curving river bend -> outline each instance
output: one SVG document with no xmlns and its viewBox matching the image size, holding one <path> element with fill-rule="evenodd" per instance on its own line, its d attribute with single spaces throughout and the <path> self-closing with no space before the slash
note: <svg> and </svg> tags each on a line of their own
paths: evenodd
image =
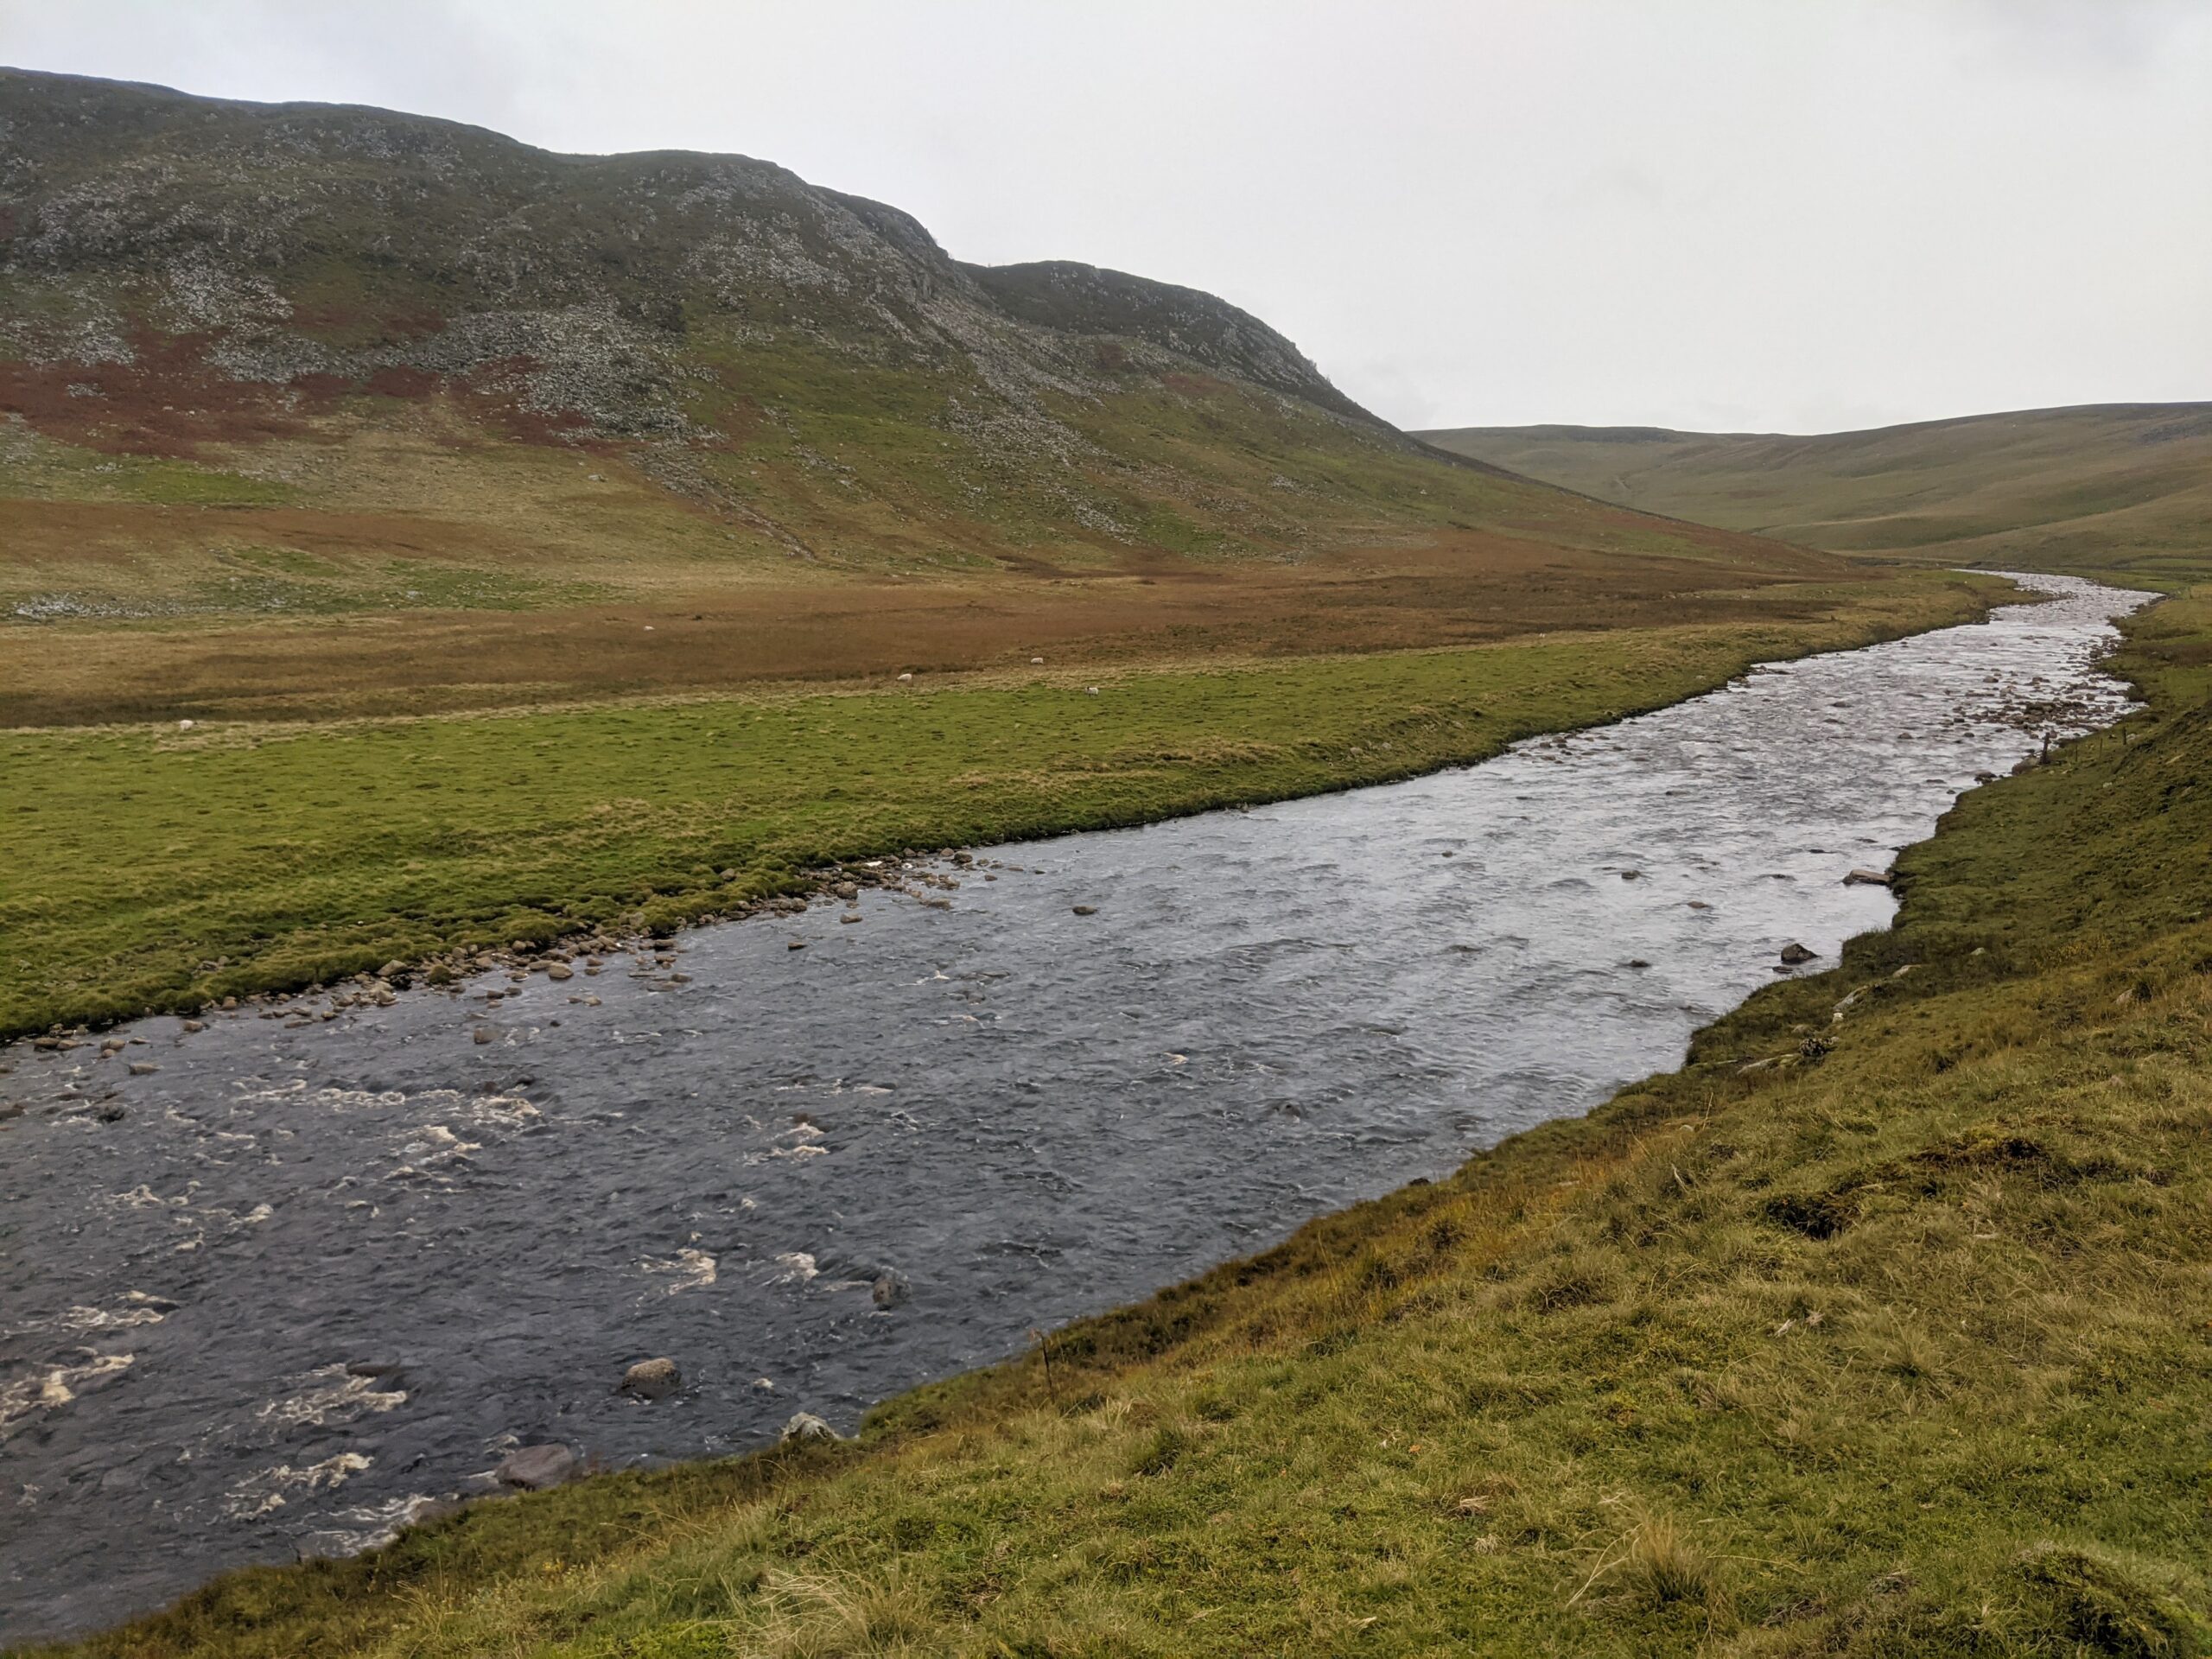
<svg viewBox="0 0 2212 1659">
<path fill-rule="evenodd" d="M 373 1541 L 426 1497 L 474 1490 L 516 1442 L 562 1440 L 604 1462 L 723 1453 L 760 1443 L 802 1408 L 849 1427 L 869 1402 L 1017 1349 L 1027 1330 L 1116 1305 L 1277 1239 L 1309 1217 L 1453 1167 L 1471 1151 L 1678 1062 L 1691 1033 L 1768 980 L 1793 938 L 1831 961 L 1844 938 L 1887 922 L 1889 893 L 1840 879 L 1918 838 L 1974 776 L 2119 716 L 2126 691 L 2095 666 L 2119 616 L 2150 598 L 2062 577 L 2024 576 L 2051 601 L 1896 643 L 1795 662 L 1662 711 L 1407 783 L 1132 830 L 983 850 L 927 898 L 864 891 L 852 925 L 835 905 L 697 931 L 664 957 L 622 957 L 565 983 L 498 975 L 323 1020 L 320 1001 L 123 1028 L 121 1052 L 1 1052 L 0 1179 L 0 1643 L 84 1630 L 157 1605 L 224 1567 Z M 658 1354 L 680 1363 L 684 1391 L 648 1405 L 613 1392 L 627 1363 Z M 911 1294 L 880 1309 L 871 1286 L 889 1273 Z"/>
</svg>

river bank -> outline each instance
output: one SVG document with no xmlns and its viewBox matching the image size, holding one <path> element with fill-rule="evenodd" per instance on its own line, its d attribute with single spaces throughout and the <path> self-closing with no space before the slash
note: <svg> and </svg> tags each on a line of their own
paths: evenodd
<svg viewBox="0 0 2212 1659">
<path fill-rule="evenodd" d="M 1726 682 L 1753 662 L 1850 647 L 1964 620 L 2007 591 L 1993 577 L 1894 571 L 1866 584 L 1764 588 L 1754 598 L 1770 620 L 1532 638 L 1470 648 L 1068 675 L 1052 668 L 838 694 L 753 695 L 403 720 L 16 730 L 0 734 L 0 849 L 13 879 L 0 913 L 0 1037 L 51 1032 L 374 976 L 387 963 L 462 969 L 483 952 L 658 933 L 807 892 L 832 862 L 1128 824 L 1390 780 L 1483 758 L 1532 733 L 1575 728 L 1661 706 Z"/>
<path fill-rule="evenodd" d="M 1644 856 L 1640 861 L 1646 867 L 1637 881 L 1625 881 L 1615 875 L 1609 893 L 1632 896 L 1634 906 L 1648 906 L 1663 911 L 1669 905 L 1679 906 L 1687 894 L 1665 895 L 1653 883 L 1663 884 L 1671 880 L 1665 867 L 1675 860 L 1659 854 L 1657 846 L 1644 849 Z M 1637 988 L 1637 982 L 1654 976 L 1654 969 L 1647 964 L 1625 963 L 1608 968 L 1607 976 L 1619 984 L 1618 995 L 1628 1000 L 1620 1004 L 1621 1012 L 1600 1019 L 1586 1008 L 1580 1018 L 1585 1029 L 1597 1029 L 1621 1022 L 1638 1001 L 1649 1002 L 1652 998 L 1648 991 Z M 1509 786 L 1503 798 L 1510 799 L 1516 791 L 1531 788 L 1541 789 L 1545 786 L 1545 774 L 1550 772 L 1562 776 L 1572 774 L 1575 763 L 1571 755 L 1567 757 L 1567 764 L 1562 772 L 1556 766 L 1557 751 L 1550 747 L 1533 751 L 1527 766 L 1533 770 L 1527 782 Z M 835 1154 L 847 1152 L 841 1143 L 850 1136 L 846 1120 L 854 1108 L 850 1105 L 838 1105 L 830 1101 L 837 1116 L 825 1116 L 822 1107 L 810 1099 L 807 1103 L 810 1116 L 822 1119 L 828 1129 L 827 1140 L 821 1144 L 823 1149 Z M 1411 867 L 1427 871 L 1419 880 L 1425 881 L 1430 879 L 1430 874 L 1444 871 L 1457 870 L 1465 874 L 1455 877 L 1455 881 L 1464 881 L 1466 874 L 1475 874 L 1467 861 L 1480 855 L 1488 855 L 1492 849 L 1480 849 L 1464 845 L 1458 848 L 1459 858 L 1447 864 L 1437 858 L 1438 851 L 1452 851 L 1450 848 L 1429 848 L 1427 854 L 1427 863 Z M 544 1049 L 534 1048 L 528 1064 L 533 1071 L 542 1072 L 545 1065 L 551 1065 L 556 1067 L 552 1086 L 556 1091 L 554 1098 L 556 1103 L 574 1102 L 577 1104 L 583 1103 L 574 1096 L 575 1080 L 572 1076 L 564 1082 L 561 1067 L 567 1064 L 556 1058 L 551 1052 Z M 1074 1345 L 1065 1349 L 1059 1349 L 1060 1338 L 1056 1338 L 1056 1357 L 1066 1365 L 1062 1377 L 1080 1375 L 1085 1365 L 1084 1344 L 1090 1339 L 1085 1333 L 1090 1327 L 1084 1327 L 1065 1340 Z M 1743 699 L 1757 700 L 1764 695 L 1785 693 L 1786 683 L 1798 671 L 1778 677 L 1762 677 L 1755 682 L 1754 685 L 1731 697 L 1719 700 L 1723 706 L 1733 704 Z M 1808 935 L 1826 955 L 1833 950 L 1832 939 L 1866 925 L 1879 916 L 1879 905 L 1866 919 L 1855 921 L 1847 919 L 1853 912 L 1839 912 L 1841 925 L 1831 936 Z M 1649 763 L 1649 760 L 1638 762 L 1633 759 L 1640 751 L 1635 748 L 1632 741 L 1630 748 L 1622 758 L 1631 762 L 1624 771 L 1619 762 L 1608 761 L 1606 776 L 1618 776 L 1624 784 L 1630 774 L 1646 770 Z M 1525 960 L 1500 964 L 1503 981 L 1516 982 L 1532 980 L 1541 981 L 1543 975 L 1531 971 L 1530 965 Z M 1588 738 L 1569 741 L 1569 747 L 1580 743 L 1594 748 L 1601 745 L 1609 745 L 1618 741 L 1630 741 L 1636 727 L 1620 728 L 1618 734 L 1593 734 Z M 830 925 L 829 932 L 838 942 L 870 937 L 875 925 L 887 918 L 877 916 L 869 926 L 855 930 L 841 929 L 833 920 Z M 1847 747 L 1839 749 L 1833 758 L 1835 764 L 1845 775 L 1863 775 L 1867 768 L 1862 763 L 1855 760 Z M 1800 695 L 1810 698 L 1808 709 L 1820 711 L 1815 717 L 1818 721 L 1829 719 L 1826 694 L 1814 695 L 1815 688 L 1809 683 Z M 1506 891 L 1525 888 L 1529 885 L 1525 877 L 1515 874 L 1509 869 L 1501 868 L 1496 874 L 1497 879 L 1503 881 Z M 1737 901 L 1728 898 L 1728 892 L 1716 891 L 1712 884 L 1718 879 L 1714 874 L 1694 878 L 1710 895 L 1725 899 L 1724 912 Z M 221 1126 L 234 1136 L 240 1131 L 251 1131 L 254 1124 L 241 1118 L 234 1108 L 229 1114 L 229 1120 Z M 1853 850 L 1847 843 L 1836 849 L 1837 868 L 1827 874 L 1827 880 L 1835 881 L 1847 866 L 1844 861 L 1853 855 Z M 1891 716 L 1875 711 L 1873 706 L 1862 702 L 1858 705 L 1857 718 L 1877 724 Z M 1469 893 L 1478 912 L 1488 912 L 1494 905 L 1496 900 L 1479 897 L 1490 890 L 1479 884 Z M 702 983 L 708 988 L 710 997 L 716 976 L 710 963 L 703 971 L 693 962 L 686 961 L 685 967 L 700 973 Z M 1831 734 L 1825 741 L 1833 748 L 1850 734 L 1847 721 L 1842 723 L 1844 730 L 1832 725 L 1825 728 Z M 1759 807 L 1750 810 L 1748 814 L 1755 827 L 1774 818 L 1774 810 L 1770 807 Z M 1662 802 L 1670 798 L 1670 786 L 1659 783 L 1659 774 L 1654 773 L 1651 777 L 1650 788 L 1654 797 Z M 750 963 L 749 959 L 741 976 L 748 982 L 756 982 L 763 969 L 761 963 Z M 1751 722 L 1755 727 L 1771 728 L 1777 721 L 1773 711 L 1762 711 Z M 1630 935 L 1619 932 L 1619 922 L 1607 924 L 1607 930 L 1619 934 L 1618 942 L 1624 949 L 1643 947 L 1632 944 Z M 1663 981 L 1674 977 L 1676 970 L 1669 967 L 1665 959 L 1659 959 L 1656 976 Z M 482 1213 L 482 1199 L 480 1195 L 475 1198 L 465 1200 L 467 1206 L 476 1211 L 476 1222 L 480 1229 L 485 1218 Z M 1208 1077 L 1205 1087 L 1209 1091 L 1217 1094 L 1225 1086 L 1226 1079 L 1220 1075 Z M 1315 890 L 1316 900 L 1325 905 L 1330 902 L 1331 885 L 1324 881 Z M 1394 921 L 1382 930 L 1387 936 L 1395 938 L 1410 931 Z M 1010 874 L 1000 884 L 982 892 L 1004 897 L 1008 891 L 1007 883 L 1013 879 Z M 1809 897 L 1793 900 L 1791 907 L 1796 913 L 1795 919 L 1802 920 L 1808 916 L 1802 907 L 1810 900 Z M 1725 724 L 1715 729 L 1715 735 L 1719 737 L 1723 749 L 1738 746 L 1725 735 L 1727 728 Z M 1373 1058 L 1346 1069 L 1351 1072 L 1363 1073 L 1372 1072 L 1375 1069 Z M 1003 1018 L 991 1014 L 989 1007 L 981 1002 L 972 1002 L 968 1005 L 971 1010 L 992 1018 Z M 1464 998 L 1470 982 L 1462 977 L 1454 982 L 1458 988 L 1450 992 L 1453 996 Z M 1124 894 L 1119 904 L 1109 907 L 1109 917 L 1118 909 L 1125 909 L 1136 894 L 1131 893 Z M 836 1167 L 834 1160 L 830 1164 L 810 1159 L 803 1166 L 816 1170 Z M 637 1167 L 635 1147 L 637 1144 L 632 1136 L 632 1144 L 633 1150 L 625 1154 L 624 1162 L 634 1171 Z M 1770 855 L 1756 854 L 1746 868 L 1751 871 L 1765 867 L 1763 861 Z M 968 894 L 963 893 L 960 906 L 945 919 L 947 925 L 968 908 Z M 1279 1080 L 1265 1085 L 1265 1091 L 1271 1096 L 1281 1094 L 1285 1085 Z M 1861 892 L 1850 901 L 1854 903 L 1876 903 L 1876 895 Z M 1410 869 L 1406 877 L 1392 876 L 1385 885 L 1394 887 L 1403 885 L 1411 878 Z M 166 1086 L 168 1079 L 159 1082 L 150 1082 L 133 1086 L 148 1090 L 156 1090 Z M 1371 976 L 1368 970 L 1363 969 L 1351 975 L 1352 980 L 1364 984 Z M 496 1058 L 498 1063 L 512 1066 L 515 1061 L 500 1058 L 502 1051 L 495 1048 L 487 1058 Z M 1313 803 L 1305 807 L 1286 810 L 1309 814 L 1313 810 L 1328 804 L 1322 803 Z M 524 1020 L 542 1020 L 542 1016 L 530 1013 L 531 1004 L 526 1001 L 524 1006 Z M 1959 760 L 1948 764 L 1965 766 L 1969 772 L 1975 764 L 1986 764 L 1970 762 L 1962 756 Z M 1755 785 L 1758 782 L 1757 772 L 1762 770 L 1772 772 L 1773 767 L 1755 766 L 1749 784 Z M 512 1027 L 513 1023 L 503 1011 L 496 1015 L 497 1023 Z M 1370 861 L 1382 849 L 1370 842 L 1366 856 Z M 1147 931 L 1141 916 L 1129 918 L 1131 924 L 1137 926 L 1140 932 Z M 766 1014 L 766 1009 L 754 1008 L 749 1016 L 757 1021 Z M 545 1144 L 540 1141 L 532 1157 L 542 1159 L 545 1153 Z M 749 929 L 732 930 L 728 936 L 734 939 L 748 934 Z M 1906 645 L 1899 647 L 1883 647 L 1883 651 L 1902 650 L 1910 652 L 1916 648 L 1909 641 Z M 1484 768 L 1465 776 L 1471 779 L 1482 777 L 1495 768 Z M 924 1309 L 933 1320 L 942 1318 L 943 1310 Z M 1233 898 L 1228 901 L 1233 906 L 1247 904 L 1255 900 L 1241 898 Z M 779 937 L 768 941 L 776 946 L 779 953 L 782 952 L 785 942 Z M 578 1014 L 572 1009 L 566 1011 L 570 1018 L 582 1020 L 594 1016 Z M 1077 1277 L 1084 1276 L 1072 1267 L 1064 1266 L 1060 1270 Z M 1745 918 L 1732 916 L 1727 922 L 1730 927 L 1738 926 Z M 1417 787 L 1433 792 L 1441 779 Z M 911 1400 L 898 1409 L 911 1413 L 914 1408 L 915 1402 Z M 1281 885 L 1272 872 L 1268 878 L 1269 887 L 1278 887 Z M 759 1189 L 760 1199 L 766 1204 L 770 1195 L 766 1188 Z M 1839 886 L 1834 890 L 1840 899 L 1852 892 Z M 641 996 L 657 996 L 668 995 L 660 991 L 640 992 Z M 793 957 L 795 964 L 811 959 L 810 951 L 806 957 Z M 1002 994 L 994 992 L 993 999 L 1002 1005 L 1006 1000 Z M 1217 1189 L 1211 1203 L 1219 1207 L 1222 1193 Z M 1803 750 L 1805 745 L 1792 741 L 1793 753 Z M 1395 818 L 1406 816 L 1402 809 L 1393 809 L 1392 817 Z M 1433 1025 L 1434 1021 L 1427 1016 L 1421 1016 L 1421 1023 L 1425 1026 Z M 1478 822 L 1486 821 L 1488 814 L 1478 812 L 1474 816 Z M 1680 1028 L 1684 1032 L 1697 1020 L 1693 1019 L 1682 1024 Z M 1404 1061 L 1391 1062 L 1385 1060 L 1386 1066 L 1394 1064 L 1400 1067 L 1402 1076 Z M 1465 1070 L 1468 1062 L 1463 1059 L 1454 1063 L 1461 1070 Z M 1416 935 L 1426 931 L 1416 925 L 1409 930 Z M 1103 1228 L 1093 1230 L 1110 1233 L 1116 1230 L 1110 1224 Z M 1694 746 L 1701 751 L 1706 745 L 1706 740 L 1698 740 Z M 1964 631 L 1967 635 L 1980 635 L 1983 631 L 1976 629 Z M 772 1136 L 765 1149 L 773 1151 L 775 1144 Z M 1672 986 L 1661 992 L 1662 998 L 1672 994 Z M 969 878 L 971 887 L 981 880 L 981 875 Z M 1294 1017 L 1299 1017 L 1299 1009 L 1294 1007 L 1287 1011 Z M 1300 839 L 1311 842 L 1311 832 L 1300 835 Z M 1522 810 L 1542 812 L 1543 808 L 1532 806 Z M 779 1165 L 771 1164 L 768 1168 L 790 1167 L 791 1164 Z M 1064 1152 L 1055 1161 L 1065 1165 L 1065 1156 Z M 587 1301 L 595 1301 L 601 1299 L 595 1294 L 586 1297 Z M 939 1287 L 930 1285 L 926 1294 L 934 1294 Z M 1575 855 L 1569 861 L 1585 861 L 1580 855 Z M 1055 895 L 1048 893 L 1042 896 L 1048 904 Z M 1548 1109 L 1559 1110 L 1559 1103 L 1554 1100 Z M 2024 685 L 2029 676 L 2023 671 L 2020 683 Z M 1157 1115 L 1157 1108 L 1147 1108 L 1147 1115 Z M 506 1178 L 495 1176 L 498 1184 L 504 1185 Z M 1199 1149 L 1189 1147 L 1186 1151 L 1195 1155 Z M 875 1040 L 861 1033 L 863 1043 Z M 1910 689 L 1911 683 L 1909 677 L 1901 683 Z M 415 1039 L 418 1045 L 423 1033 L 416 1033 Z M 304 1042 L 314 1040 L 304 1036 L 295 1040 Z M 1244 1154 L 1246 1160 L 1249 1160 L 1250 1150 L 1248 1147 Z M 172 1067 L 177 1063 L 172 1059 L 164 1062 Z M 1201 1158 L 1200 1162 L 1211 1164 L 1211 1159 Z M 1168 1300 L 1171 1304 L 1181 1299 L 1172 1296 Z M 1487 1085 L 1483 1093 L 1494 1089 L 1496 1085 Z M 1747 702 L 1745 708 L 1746 717 L 1751 717 Z M 1065 1203 L 1064 1199 L 1056 1201 L 1056 1208 Z M 727 1410 L 727 1402 L 724 1407 L 718 1409 L 718 1414 Z M 1199 1057 L 1202 1065 L 1206 1058 L 1202 1052 Z M 1555 1083 L 1551 1088 L 1555 1096 L 1558 1088 Z M 1748 984 L 1737 981 L 1743 988 L 1748 988 Z M 1679 1020 L 1683 1017 L 1678 1014 L 1671 1017 Z M 1231 819 L 1229 823 L 1235 824 L 1243 821 Z M 987 869 L 982 874 L 988 874 L 998 873 Z M 1764 977 L 1764 969 L 1758 969 L 1759 976 Z M 539 994 L 534 991 L 529 995 L 535 999 Z M 1477 1025 L 1484 1025 L 1491 1022 L 1478 1020 Z M 1662 716 L 1660 722 L 1664 727 L 1668 722 Z M 573 991 L 575 988 L 573 983 L 565 988 Z M 1726 970 L 1731 974 L 1741 971 L 1732 969 Z M 1658 862 L 1654 866 L 1653 857 L 1657 855 Z M 1448 1156 L 1443 1167 L 1449 1167 Z M 849 969 L 842 971 L 847 975 L 853 970 Z M 1618 785 L 1611 786 L 1618 794 Z M 636 1183 L 634 1174 L 631 1183 L 633 1186 Z M 496 1005 L 488 1005 L 488 1013 Z M 1605 900 L 1610 906 L 1613 901 L 1609 898 Z M 1402 1090 L 1404 1085 L 1402 1082 L 1397 1087 Z M 925 912 L 916 911 L 917 918 Z M 1227 960 L 1234 962 L 1233 953 Z M 1609 997 L 1616 993 L 1604 992 Z M 255 1110 L 264 1111 L 270 1109 L 261 1108 Z M 1030 873 L 1024 870 L 1020 874 L 1027 875 Z M 864 1159 L 870 1155 L 861 1152 Z M 302 1052 L 312 1053 L 311 1048 Z M 1925 831 L 1913 831 L 1916 836 Z M 1740 988 L 1732 995 L 1741 995 Z M 1921 723 L 1916 715 L 1915 724 Z M 1509 1071 L 1513 1068 L 1509 1065 L 1506 1068 Z M 1084 1268 L 1083 1273 L 1086 1274 L 1090 1270 Z M 1621 902 L 1630 902 L 1625 897 Z M 1080 925 L 1087 928 L 1090 923 Z M 1655 958 L 1660 954 L 1655 950 Z M 1112 994 L 1109 992 L 1109 999 L 1112 1000 Z M 1758 890 L 1755 883 L 1751 891 Z M 657 1023 L 665 1024 L 664 1019 Z M 887 1167 L 878 1164 L 877 1168 Z M 1171 1034 L 1162 1032 L 1163 1037 Z M 1813 873 L 1808 866 L 1808 874 Z M 1629 912 L 1623 912 L 1624 918 Z M 2018 753 L 2018 747 L 2012 752 Z M 494 988 L 505 988 L 495 985 Z M 1821 861 L 1816 857 L 1815 863 Z M 195 1044 L 201 1039 L 194 1039 Z M 2016 746 L 2019 740 L 2014 739 Z M 1616 1071 L 1615 1077 L 1622 1075 Z M 1433 1164 L 1430 1168 L 1438 1168 Z M 496 1154 L 486 1154 L 489 1157 Z M 1560 855 L 1565 856 L 1563 849 Z M 392 1079 L 400 1082 L 404 1079 Z"/>
</svg>

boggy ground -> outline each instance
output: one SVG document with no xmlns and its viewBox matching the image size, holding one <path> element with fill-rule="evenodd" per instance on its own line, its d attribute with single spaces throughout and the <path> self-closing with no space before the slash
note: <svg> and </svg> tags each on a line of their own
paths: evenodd
<svg viewBox="0 0 2212 1659">
<path fill-rule="evenodd" d="M 656 1659 L 744 1654 L 1596 1653 L 2182 1655 L 2212 1651 L 2212 1474 L 2202 1439 L 2212 1390 L 2212 595 L 2202 588 L 2136 619 L 2125 658 L 2152 712 L 1961 802 L 1936 838 L 1902 857 L 1899 925 L 1853 942 L 1834 972 L 1776 985 L 1701 1035 L 1686 1067 L 1473 1159 L 1457 1176 L 1314 1223 L 1280 1248 L 1053 1337 L 1026 1359 L 893 1401 L 855 1442 L 613 1478 L 465 1510 L 364 1560 L 235 1573 L 166 1613 L 72 1649 L 86 1656 L 575 1654 Z"/>
<path fill-rule="evenodd" d="M 1036 656 L 1058 667 L 1160 664 L 1325 653 L 1349 654 L 1477 643 L 1555 631 L 1816 620 L 1846 582 L 1879 585 L 1886 574 L 1825 559 L 1767 559 L 1747 569 L 1687 554 L 1633 557 L 1477 531 L 1445 531 L 1417 546 L 1345 550 L 1286 565 L 1210 564 L 1168 555 L 1129 553 L 1109 569 L 906 582 L 877 574 L 798 582 L 671 585 L 661 591 L 606 591 L 588 604 L 568 601 L 524 578 L 448 577 L 505 605 L 457 608 L 316 609 L 284 620 L 219 614 L 0 629 L 0 658 L 9 667 L 0 722 L 17 726 L 79 725 L 164 719 L 292 720 L 502 707 L 652 693 L 709 691 L 802 682 L 885 686 L 900 674 L 1027 667 Z"/>
</svg>

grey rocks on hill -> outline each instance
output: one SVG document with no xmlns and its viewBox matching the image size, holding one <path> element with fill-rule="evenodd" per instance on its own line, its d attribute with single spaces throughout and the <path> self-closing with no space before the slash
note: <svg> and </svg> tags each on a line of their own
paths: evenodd
<svg viewBox="0 0 2212 1659">
<path fill-rule="evenodd" d="M 1211 295 L 1069 263 L 983 268 L 951 259 L 919 223 L 893 207 L 821 188 L 766 161 L 685 152 L 564 156 L 453 122 L 353 106 L 254 104 L 198 98 L 158 87 L 0 68 L 0 354 L 32 361 L 173 365 L 180 348 L 232 384 L 406 386 L 410 376 L 457 377 L 582 435 L 670 440 L 702 436 L 686 411 L 688 389 L 716 372 L 699 332 L 757 341 L 797 334 L 867 368 L 918 367 L 957 377 L 973 420 L 1049 448 L 1073 438 L 1046 413 L 1042 396 L 1103 390 L 1130 368 L 1226 375 L 1407 442 L 1340 394 L 1290 342 L 1259 320 Z"/>
</svg>

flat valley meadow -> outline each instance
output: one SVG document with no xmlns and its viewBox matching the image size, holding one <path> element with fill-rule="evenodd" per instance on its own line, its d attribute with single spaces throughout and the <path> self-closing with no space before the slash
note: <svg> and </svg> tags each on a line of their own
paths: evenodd
<svg viewBox="0 0 2212 1659">
<path fill-rule="evenodd" d="M 232 102 L 121 80 L 0 68 L 0 1645 L 22 1655 L 266 1656 L 1389 1654 L 2184 1656 L 2212 1645 L 2212 403 L 2086 404 L 1803 437 L 1558 425 L 1402 430 L 1353 400 L 1268 322 L 1208 293 L 1078 264 L 963 264 L 909 214 L 737 155 L 550 153 L 479 127 L 351 105 Z"/>
</svg>

